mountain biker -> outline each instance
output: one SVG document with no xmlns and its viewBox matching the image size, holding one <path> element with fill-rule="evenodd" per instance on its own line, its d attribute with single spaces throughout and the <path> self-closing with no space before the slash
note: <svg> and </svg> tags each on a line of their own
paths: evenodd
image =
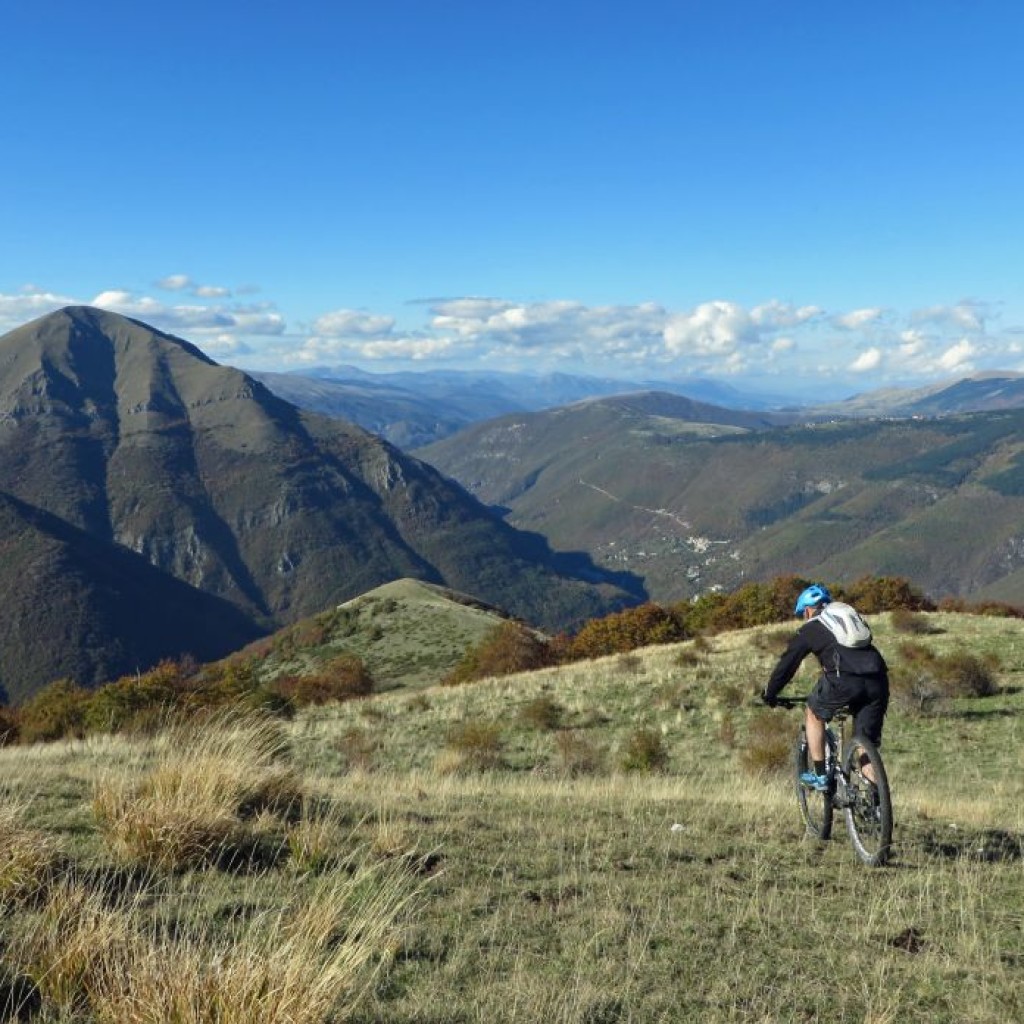
<svg viewBox="0 0 1024 1024">
<path fill-rule="evenodd" d="M 825 765 L 825 724 L 842 708 L 847 707 L 854 716 L 854 732 L 879 746 L 889 698 L 888 670 L 884 659 L 872 642 L 856 649 L 842 645 L 818 617 L 833 598 L 827 588 L 819 584 L 813 584 L 802 591 L 796 603 L 795 614 L 804 620 L 778 661 L 762 694 L 763 701 L 770 707 L 776 707 L 778 694 L 791 681 L 804 658 L 813 653 L 817 658 L 823 673 L 806 700 L 805 725 L 811 767 L 801 775 L 801 783 L 823 792 L 828 786 Z"/>
</svg>

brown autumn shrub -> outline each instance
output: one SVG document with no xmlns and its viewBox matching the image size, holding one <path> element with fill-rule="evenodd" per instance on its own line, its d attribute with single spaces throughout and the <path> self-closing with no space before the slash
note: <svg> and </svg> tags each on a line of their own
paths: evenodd
<svg viewBox="0 0 1024 1024">
<path fill-rule="evenodd" d="M 61 679 L 51 683 L 32 697 L 20 707 L 18 715 L 20 738 L 22 742 L 51 741 L 67 737 L 81 738 L 86 733 L 86 711 L 92 696 L 91 691 L 79 686 L 70 679 Z"/>
<path fill-rule="evenodd" d="M 320 671 L 301 676 L 293 675 L 282 677 L 276 681 L 273 687 L 276 693 L 297 706 L 320 705 L 335 702 L 341 702 L 370 695 L 374 688 L 374 677 L 360 657 L 346 652 L 337 656 L 325 664 Z"/>
<path fill-rule="evenodd" d="M 897 608 L 891 612 L 890 619 L 892 627 L 895 632 L 913 635 L 927 635 L 936 631 L 930 620 L 920 612 L 905 608 Z"/>
<path fill-rule="evenodd" d="M 442 680 L 442 685 L 456 685 L 480 679 L 536 670 L 553 664 L 551 648 L 544 638 L 522 624 L 512 621 L 506 621 L 497 626 L 478 644 L 470 648 L 459 662 Z"/>
<path fill-rule="evenodd" d="M 518 714 L 519 721 L 525 726 L 540 731 L 554 731 L 561 727 L 565 709 L 549 695 L 543 694 L 531 700 L 521 707 Z"/>
<path fill-rule="evenodd" d="M 688 634 L 681 620 L 671 611 L 657 604 L 649 602 L 634 608 L 627 609 L 587 622 L 567 645 L 566 660 L 587 660 L 612 654 L 624 654 L 646 646 L 687 640 Z"/>
</svg>

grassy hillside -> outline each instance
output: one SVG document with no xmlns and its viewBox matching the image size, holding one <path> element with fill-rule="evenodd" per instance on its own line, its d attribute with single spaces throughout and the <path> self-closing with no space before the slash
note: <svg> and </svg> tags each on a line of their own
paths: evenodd
<svg viewBox="0 0 1024 1024">
<path fill-rule="evenodd" d="M 1024 705 L 1024 642 L 1014 621 L 936 614 L 899 633 L 888 615 L 873 619 L 876 636 L 898 673 L 920 662 L 908 643 L 939 653 L 999 654 L 996 695 L 948 700 L 922 716 L 900 702 L 889 715 L 884 750 L 892 780 L 897 823 L 893 866 L 871 872 L 855 861 L 841 824 L 824 846 L 803 839 L 789 778 L 753 752 L 788 745 L 797 716 L 751 703 L 788 628 L 763 628 L 464 687 L 402 691 L 301 714 L 274 745 L 249 731 L 240 742 L 115 740 L 0 751 L 6 807 L 32 804 L 27 824 L 0 830 L 0 889 L 7 907 L 2 926 L 6 988 L 37 1007 L 32 1020 L 96 1020 L 112 1004 L 123 1021 L 158 1020 L 169 991 L 193 991 L 196 976 L 211 994 L 247 969 L 248 1020 L 381 1022 L 846 1021 L 1001 1024 L 1024 1017 L 1022 968 L 1024 805 L 1020 723 Z M 359 971 L 337 977 L 336 1008 L 310 997 L 278 1013 L 257 1001 L 261 966 L 296 986 L 297 961 L 329 957 L 331 948 L 299 949 L 281 937 L 334 884 L 361 901 L 363 923 L 340 932 L 349 945 L 364 935 Z M 177 847 L 179 871 L 159 859 L 200 797 L 192 790 L 153 844 L 139 823 L 152 811 L 155 768 L 185 773 L 176 749 L 210 776 L 211 752 L 236 766 L 235 802 L 214 858 Z M 51 876 L 29 899 L 10 883 L 9 864 L 30 828 L 56 846 Z M 100 921 L 116 938 L 85 944 L 77 972 L 44 970 L 47 935 L 81 935 Z M 104 974 L 129 935 L 134 955 Z M 85 897 L 104 892 L 114 923 Z M 60 881 L 70 875 L 84 892 L 71 899 Z M 242 1020 L 206 1012 L 189 1020 Z M 376 907 L 377 931 L 367 925 L 366 908 Z M 138 942 L 156 947 L 156 956 L 141 957 Z M 73 1019 L 74 992 L 85 993 Z M 163 987 L 150 983 L 159 963 Z"/>
<path fill-rule="evenodd" d="M 459 593 L 410 578 L 388 583 L 324 613 L 308 618 L 254 645 L 242 654 L 260 652 L 259 680 L 265 681 L 287 674 L 299 675 L 318 670 L 339 654 L 354 654 L 363 660 L 380 691 L 397 687 L 413 688 L 436 684 L 456 665 L 466 652 L 506 618 L 504 613 Z"/>
</svg>

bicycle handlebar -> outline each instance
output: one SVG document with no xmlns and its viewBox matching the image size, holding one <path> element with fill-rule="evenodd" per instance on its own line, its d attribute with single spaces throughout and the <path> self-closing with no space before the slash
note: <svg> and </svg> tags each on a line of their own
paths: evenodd
<svg viewBox="0 0 1024 1024">
<path fill-rule="evenodd" d="M 776 705 L 786 709 L 790 709 L 801 706 L 806 705 L 807 701 L 807 697 L 780 697 L 776 697 Z"/>
</svg>

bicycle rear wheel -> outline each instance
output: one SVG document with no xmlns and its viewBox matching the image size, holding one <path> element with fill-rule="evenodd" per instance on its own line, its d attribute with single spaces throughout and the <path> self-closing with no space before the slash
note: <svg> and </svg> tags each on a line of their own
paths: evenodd
<svg viewBox="0 0 1024 1024">
<path fill-rule="evenodd" d="M 843 773 L 846 786 L 845 814 L 847 827 L 852 844 L 859 859 L 868 866 L 882 866 L 889 858 L 892 835 L 893 821 L 890 791 L 883 761 L 875 745 L 862 737 L 854 737 L 849 746 L 844 761 Z"/>
<path fill-rule="evenodd" d="M 813 766 L 809 756 L 805 729 L 802 726 L 794 750 L 795 786 L 802 817 L 808 833 L 823 841 L 830 838 L 833 821 L 833 807 L 831 790 L 822 792 L 810 788 L 801 782 L 800 775 Z M 833 737 L 826 732 L 827 762 L 830 765 L 834 763 L 835 754 Z"/>
</svg>

